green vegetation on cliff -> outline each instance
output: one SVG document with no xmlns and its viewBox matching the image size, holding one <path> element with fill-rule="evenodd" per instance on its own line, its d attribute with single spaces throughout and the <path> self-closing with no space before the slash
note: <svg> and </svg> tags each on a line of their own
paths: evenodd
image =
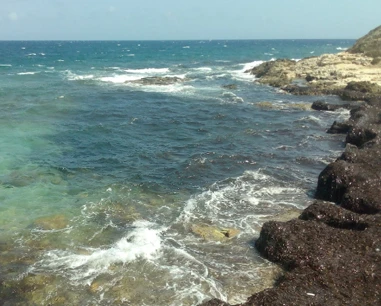
<svg viewBox="0 0 381 306">
<path fill-rule="evenodd" d="M 371 31 L 366 35 L 358 40 L 353 47 L 348 50 L 348 52 L 353 53 L 363 53 L 366 55 L 374 58 L 381 57 L 381 26 L 379 26 Z"/>
</svg>

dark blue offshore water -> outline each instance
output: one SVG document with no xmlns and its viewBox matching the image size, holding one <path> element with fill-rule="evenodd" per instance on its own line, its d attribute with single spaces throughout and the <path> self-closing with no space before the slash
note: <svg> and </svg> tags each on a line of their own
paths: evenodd
<svg viewBox="0 0 381 306">
<path fill-rule="evenodd" d="M 68 303 L 86 305 L 125 305 L 194 305 L 206 298 L 217 297 L 233 302 L 240 302 L 254 288 L 260 288 L 266 273 L 273 266 L 257 256 L 250 241 L 258 235 L 261 224 L 273 215 L 286 213 L 291 209 L 304 207 L 313 194 L 318 174 L 342 149 L 342 136 L 326 135 L 326 130 L 334 120 L 347 116 L 346 111 L 330 113 L 310 111 L 309 106 L 317 97 L 288 95 L 276 89 L 254 83 L 255 77 L 244 72 L 261 62 L 283 57 L 296 59 L 328 53 L 340 52 L 353 44 L 353 40 L 247 40 L 237 41 L 0 41 L 0 227 L 8 253 L 18 254 L 28 250 L 30 259 L 15 266 L 15 260 L 2 259 L 4 280 L 16 282 L 37 274 L 46 277 L 55 287 L 38 295 L 46 305 L 63 296 Z M 211 241 L 197 235 L 194 225 L 238 229 L 241 235 L 230 241 Z M 147 84 L 142 81 L 152 78 L 165 82 L 160 84 Z M 322 97 L 334 101 L 336 97 Z"/>
</svg>

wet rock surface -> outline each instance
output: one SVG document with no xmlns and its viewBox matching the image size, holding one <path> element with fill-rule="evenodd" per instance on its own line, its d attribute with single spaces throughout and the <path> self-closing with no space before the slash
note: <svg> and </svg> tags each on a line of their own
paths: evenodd
<svg viewBox="0 0 381 306">
<path fill-rule="evenodd" d="M 285 272 L 276 282 L 274 287 L 252 295 L 242 306 L 257 305 L 381 305 L 381 143 L 380 139 L 381 131 L 381 100 L 379 100 L 351 111 L 351 117 L 346 124 L 349 131 L 346 139 L 347 145 L 344 152 L 337 160 L 326 167 L 319 176 L 315 202 L 303 211 L 299 217 L 286 222 L 270 221 L 264 224 L 259 237 L 255 243 L 257 250 L 266 258 L 282 266 Z M 208 306 L 216 305 L 226 306 L 230 304 L 217 300 L 212 300 L 201 305 Z"/>
<path fill-rule="evenodd" d="M 335 122 L 328 132 L 335 133 L 346 133 L 346 149 L 337 160 L 326 167 L 319 176 L 315 202 L 305 209 L 298 218 L 286 222 L 270 221 L 264 224 L 259 237 L 255 243 L 257 250 L 266 258 L 282 266 L 284 270 L 283 275 L 277 279 L 274 287 L 252 295 L 242 306 L 261 305 L 381 305 L 381 100 L 378 96 L 379 86 L 361 81 L 357 83 L 350 83 L 339 90 L 323 89 L 325 93 L 331 92 L 352 100 L 362 100 L 367 102 L 357 107 L 348 106 L 351 110 L 351 117 L 347 122 L 341 123 Z M 336 105 L 328 105 L 323 102 L 315 103 L 315 109 L 329 111 L 335 109 Z M 205 306 L 229 306 L 226 302 L 214 299 L 201 304 Z M 294 87 L 296 95 L 302 91 L 312 93 L 318 88 Z"/>
</svg>

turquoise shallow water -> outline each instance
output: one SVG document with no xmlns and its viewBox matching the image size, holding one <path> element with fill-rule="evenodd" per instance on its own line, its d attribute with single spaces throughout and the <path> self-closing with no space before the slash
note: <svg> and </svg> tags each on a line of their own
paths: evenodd
<svg viewBox="0 0 381 306">
<path fill-rule="evenodd" d="M 3 286 L 1 299 L 22 305 L 70 305 L 194 305 L 207 298 L 218 297 L 233 303 L 243 301 L 250 292 L 260 289 L 271 280 L 273 266 L 259 257 L 253 248 L 253 239 L 258 236 L 261 224 L 272 216 L 305 206 L 313 192 L 318 174 L 342 149 L 342 137 L 324 134 L 326 129 L 335 119 L 347 116 L 346 112 L 324 113 L 310 111 L 308 107 L 317 98 L 289 96 L 270 87 L 253 84 L 253 77 L 243 72 L 261 62 L 282 57 L 298 59 L 307 56 L 338 52 L 354 43 L 347 40 L 304 40 L 300 41 L 264 40 L 260 41 L 196 41 L 22 42 L 0 42 L 0 183 L 1 279 L 9 287 L 17 287 L 19 295 L 11 295 Z M 239 229 L 240 234 L 233 239 L 220 241 L 202 239 L 197 229 L 207 226 Z M 135 82 L 148 77 L 176 77 L 183 81 L 162 85 L 148 85 Z M 333 101 L 336 97 L 324 97 Z"/>
</svg>

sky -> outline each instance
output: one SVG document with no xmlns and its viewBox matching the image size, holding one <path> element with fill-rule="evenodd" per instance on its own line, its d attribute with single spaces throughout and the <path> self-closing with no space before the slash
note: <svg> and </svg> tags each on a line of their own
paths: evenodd
<svg viewBox="0 0 381 306">
<path fill-rule="evenodd" d="M 375 0 L 264 0 L 182 0 L 76 0 L 0 0 L 0 40 L 177 40 L 200 39 L 325 39 L 346 38 L 357 39 L 381 24 L 381 0 Z"/>
</svg>

